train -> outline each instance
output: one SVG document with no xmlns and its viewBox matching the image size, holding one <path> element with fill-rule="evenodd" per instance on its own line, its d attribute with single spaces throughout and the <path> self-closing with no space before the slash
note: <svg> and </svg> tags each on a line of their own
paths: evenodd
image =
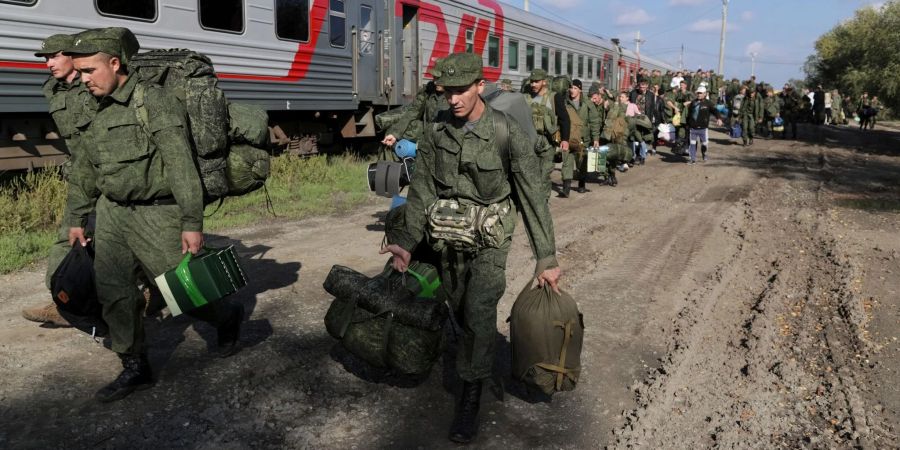
<svg viewBox="0 0 900 450">
<path fill-rule="evenodd" d="M 375 114 L 411 102 L 420 86 L 431 78 L 429 71 L 438 59 L 457 51 L 475 52 L 483 57 L 485 82 L 509 79 L 517 86 L 537 67 L 553 75 L 567 75 L 588 84 L 596 81 L 614 90 L 629 89 L 639 67 L 666 70 L 673 67 L 621 47 L 617 41 L 492 0 L 0 0 L 0 170 L 30 169 L 58 161 L 68 153 L 47 112 L 48 105 L 39 88 L 49 75 L 45 63 L 34 55 L 44 37 L 58 33 L 73 34 L 89 28 L 117 26 L 130 28 L 138 37 L 142 50 L 188 47 L 211 58 L 221 86 L 230 101 L 254 103 L 268 110 L 273 144 L 304 153 L 313 153 L 320 147 L 376 137 Z"/>
</svg>

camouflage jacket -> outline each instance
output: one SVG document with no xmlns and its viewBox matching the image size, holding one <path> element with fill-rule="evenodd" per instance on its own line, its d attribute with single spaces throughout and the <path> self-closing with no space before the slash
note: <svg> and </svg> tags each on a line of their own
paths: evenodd
<svg viewBox="0 0 900 450">
<path fill-rule="evenodd" d="M 596 110 L 596 106 L 586 96 L 582 95 L 578 108 L 576 108 L 574 102 L 566 95 L 565 106 L 571 118 L 574 112 L 580 119 L 581 123 L 579 136 L 572 136 L 571 132 L 574 127 L 574 122 L 570 119 L 570 129 L 568 135 L 568 140 L 579 139 L 585 146 L 590 146 L 593 140 L 599 140 L 601 126 L 600 117 L 598 113 L 590 110 Z M 561 136 L 566 136 L 562 129 Z"/>
<path fill-rule="evenodd" d="M 509 122 L 509 174 L 505 170 L 504 158 L 494 142 L 493 112 L 489 105 L 485 105 L 484 113 L 471 131 L 467 132 L 464 124 L 446 111 L 439 114 L 438 120 L 426 129 L 423 140 L 419 143 L 415 176 L 410 185 L 405 216 L 406 230 L 397 233 L 394 243 L 411 252 L 425 236 L 427 224 L 426 209 L 439 199 L 455 199 L 462 203 L 485 206 L 513 199 L 511 212 L 501 220 L 508 236 L 512 236 L 516 221 L 515 214 L 516 207 L 521 211 L 537 264 L 537 272 L 558 266 L 555 255 L 556 251 L 553 223 L 547 200 L 549 193 L 542 172 L 540 160 L 534 151 L 532 142 L 514 121 Z"/>
<path fill-rule="evenodd" d="M 78 158 L 73 168 L 67 202 L 67 224 L 71 227 L 83 226 L 95 200 L 102 195 L 115 202 L 124 204 L 173 197 L 182 210 L 181 226 L 183 231 L 202 231 L 203 219 L 203 193 L 200 177 L 194 159 L 189 138 L 186 113 L 181 103 L 157 85 L 146 85 L 145 107 L 149 117 L 147 131 L 139 121 L 132 95 L 138 80 L 138 76 L 132 76 L 110 95 L 101 99 L 95 118 L 83 131 L 83 139 L 91 144 L 83 146 L 83 157 Z"/>
<path fill-rule="evenodd" d="M 530 105 L 532 110 L 532 117 L 535 128 L 539 135 L 543 135 L 551 142 L 555 141 L 554 136 L 558 131 L 557 115 L 555 110 L 554 97 L 555 94 L 548 88 L 543 96 L 535 96 L 529 93 L 524 94 L 526 103 Z"/>
<path fill-rule="evenodd" d="M 595 104 L 589 99 L 587 100 L 588 108 L 588 123 L 591 124 L 589 135 L 585 134 L 587 138 L 584 142 L 588 145 L 593 145 L 593 141 L 599 141 L 601 136 L 606 118 L 607 111 L 602 102 L 599 106 Z"/>
<path fill-rule="evenodd" d="M 62 138 L 66 140 L 66 145 L 72 158 L 81 152 L 78 147 L 81 136 L 80 128 L 84 128 L 92 121 L 97 109 L 97 102 L 78 77 L 71 83 L 60 81 L 51 77 L 42 85 L 42 91 L 49 103 L 49 111 Z"/>
<path fill-rule="evenodd" d="M 413 102 L 403 107 L 404 111 L 397 121 L 388 128 L 385 134 L 394 136 L 398 139 L 409 139 L 417 141 L 421 138 L 423 127 L 432 122 L 439 111 L 448 107 L 447 102 L 444 96 L 434 91 L 434 87 L 426 85 L 419 89 Z"/>
</svg>

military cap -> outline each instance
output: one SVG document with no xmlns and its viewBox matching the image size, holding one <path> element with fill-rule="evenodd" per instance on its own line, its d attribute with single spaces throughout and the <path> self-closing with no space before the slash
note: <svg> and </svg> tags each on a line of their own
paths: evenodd
<svg viewBox="0 0 900 450">
<path fill-rule="evenodd" d="M 467 86 L 483 78 L 483 65 L 481 56 L 473 53 L 455 53 L 448 56 L 441 61 L 439 70 L 435 70 L 433 73 L 436 85 L 452 87 Z"/>
<path fill-rule="evenodd" d="M 429 71 L 430 74 L 436 79 L 440 76 L 441 72 L 441 67 L 443 59 L 444 58 L 439 58 L 437 59 L 436 59 L 433 66 Z"/>
<path fill-rule="evenodd" d="M 74 43 L 74 38 L 72 35 L 62 34 L 56 34 L 50 36 L 43 40 L 40 51 L 34 53 L 35 56 L 39 57 L 53 55 L 70 47 Z"/>
<path fill-rule="evenodd" d="M 131 58 L 139 49 L 139 43 L 136 37 L 129 29 L 120 27 L 111 27 L 86 30 L 74 36 L 74 42 L 68 49 L 64 50 L 64 54 L 69 55 L 88 55 L 100 52 L 118 57 L 123 63 L 127 65 Z"/>
<path fill-rule="evenodd" d="M 504 85 L 508 85 L 510 86 L 512 85 L 512 81 L 510 79 L 506 78 L 500 80 L 500 84 Z"/>
<path fill-rule="evenodd" d="M 600 92 L 600 85 L 596 83 L 592 83 L 592 84 L 589 89 L 588 94 L 589 96 L 593 96 L 595 94 L 599 94 Z"/>
<path fill-rule="evenodd" d="M 579 79 L 574 79 L 571 84 L 573 86 L 577 86 L 581 90 L 583 85 L 581 80 Z"/>
<path fill-rule="evenodd" d="M 538 81 L 545 80 L 549 77 L 546 71 L 542 69 L 534 69 L 531 74 L 529 78 L 532 81 Z"/>
</svg>

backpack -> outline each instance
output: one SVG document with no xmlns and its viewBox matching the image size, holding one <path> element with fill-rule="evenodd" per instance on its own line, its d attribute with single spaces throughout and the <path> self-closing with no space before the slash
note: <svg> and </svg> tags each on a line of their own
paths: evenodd
<svg viewBox="0 0 900 450">
<path fill-rule="evenodd" d="M 268 127 L 268 118 L 264 110 L 249 105 L 229 104 L 224 93 L 217 85 L 218 81 L 211 60 L 204 55 L 187 49 L 152 50 L 134 56 L 129 64 L 130 68 L 145 82 L 160 86 L 179 100 L 185 108 L 192 150 L 196 156 L 206 203 L 232 195 L 241 195 L 261 187 L 269 175 L 268 153 L 264 149 L 269 144 Z M 149 122 L 148 112 L 144 106 L 146 87 L 139 82 L 134 91 L 133 103 L 140 123 L 146 130 Z M 230 151 L 229 144 L 244 144 L 248 146 L 232 146 L 239 155 L 229 158 Z M 228 169 L 228 163 L 236 163 L 239 167 Z M 265 153 L 265 157 L 251 147 Z M 239 179 L 228 179 L 229 175 Z"/>
<path fill-rule="evenodd" d="M 576 302 L 566 293 L 557 294 L 547 284 L 542 288 L 532 288 L 530 279 L 513 305 L 508 321 L 510 325 L 510 339 L 512 354 L 512 376 L 548 394 L 560 391 L 573 390 L 577 384 L 581 369 L 580 358 L 584 332 L 583 315 L 579 312 Z"/>
</svg>

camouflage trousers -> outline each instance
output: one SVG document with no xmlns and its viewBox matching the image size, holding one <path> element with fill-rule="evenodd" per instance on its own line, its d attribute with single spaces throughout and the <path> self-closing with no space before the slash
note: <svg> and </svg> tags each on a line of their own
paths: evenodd
<svg viewBox="0 0 900 450">
<path fill-rule="evenodd" d="M 449 248 L 443 250 L 441 257 L 441 277 L 447 289 L 455 316 L 462 329 L 456 361 L 457 372 L 464 381 L 480 380 L 491 376 L 496 350 L 497 328 L 497 305 L 505 290 L 506 285 L 505 270 L 510 244 L 508 239 L 500 248 L 487 248 L 474 253 L 461 253 Z"/>
<path fill-rule="evenodd" d="M 748 141 L 753 139 L 755 135 L 755 130 L 757 123 L 755 119 L 751 117 L 742 117 L 740 120 L 742 131 L 742 142 L 746 144 Z"/>
<path fill-rule="evenodd" d="M 584 146 L 578 142 L 578 145 L 570 143 L 570 151 L 562 151 L 562 164 L 561 175 L 563 180 L 570 180 L 575 179 L 575 171 L 578 170 L 578 181 L 586 180 L 587 168 L 587 159 Z"/>
<path fill-rule="evenodd" d="M 181 213 L 179 205 L 135 206 L 121 206 L 101 196 L 97 203 L 97 222 L 95 236 L 95 268 L 98 297 L 103 309 L 103 319 L 108 324 L 113 350 L 118 353 L 137 354 L 144 352 L 144 329 L 142 319 L 145 302 L 143 294 L 138 288 L 138 272 L 134 267 L 141 267 L 150 280 L 177 266 L 183 256 L 181 252 Z M 216 327 L 229 317 L 223 303 L 219 301 L 186 313 L 193 317 L 209 322 Z"/>
<path fill-rule="evenodd" d="M 541 172 L 548 199 L 550 197 L 552 190 L 552 184 L 550 176 L 554 168 L 554 163 L 555 153 L 553 145 L 549 143 L 546 137 L 538 135 L 536 145 L 536 149 L 542 149 L 542 152 L 538 153 L 541 165 Z"/>
</svg>

